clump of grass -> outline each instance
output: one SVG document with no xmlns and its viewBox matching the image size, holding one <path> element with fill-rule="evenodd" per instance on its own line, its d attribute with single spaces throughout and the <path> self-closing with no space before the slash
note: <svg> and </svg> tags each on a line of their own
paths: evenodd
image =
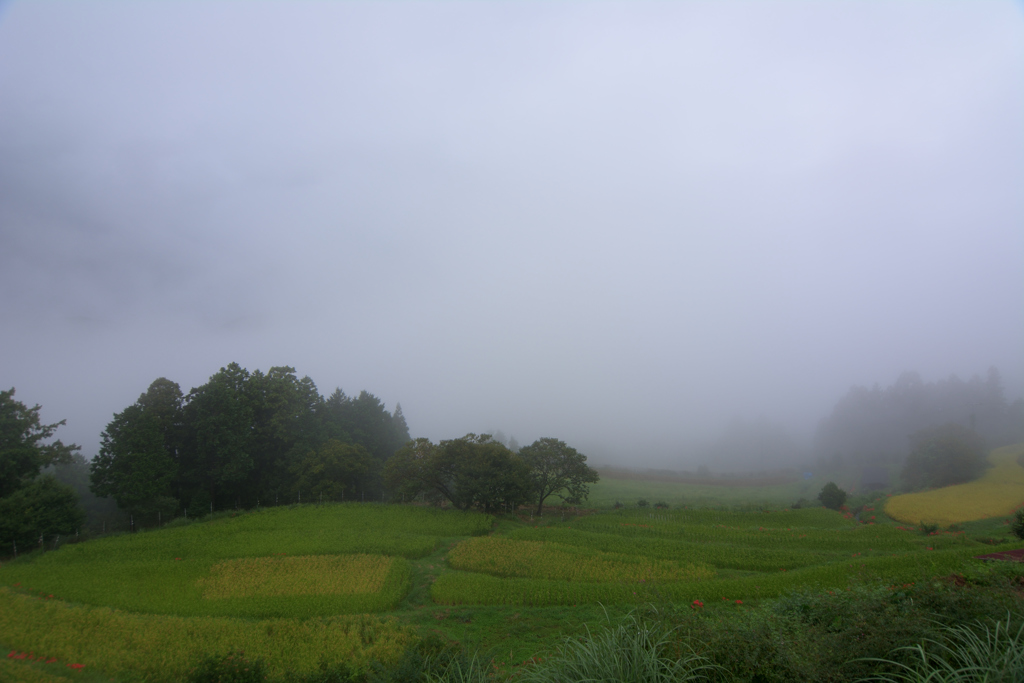
<svg viewBox="0 0 1024 683">
<path fill-rule="evenodd" d="M 922 643 L 898 649 L 904 653 L 912 655 L 912 662 L 908 664 L 888 659 L 868 660 L 896 668 L 896 673 L 881 674 L 862 680 L 889 683 L 1014 683 L 1024 680 L 1024 620 L 1014 627 L 1011 616 L 1008 612 L 1005 621 L 999 620 L 991 627 L 979 621 L 971 626 L 962 625 L 944 627 L 938 637 L 924 639 Z"/>
<path fill-rule="evenodd" d="M 200 664 L 189 672 L 187 679 L 188 683 L 262 683 L 267 676 L 266 667 L 263 661 L 259 659 L 247 658 L 242 651 L 237 652 L 229 652 L 226 656 L 212 655 L 205 657 Z"/>
<path fill-rule="evenodd" d="M 527 683 L 541 683 L 575 681 L 585 681 L 597 683 L 627 681 L 639 683 L 681 682 L 710 680 L 719 669 L 689 647 L 672 628 L 667 628 L 659 621 L 646 619 L 633 610 L 619 625 L 608 627 L 597 633 L 588 632 L 584 638 L 568 638 L 553 655 L 524 671 L 520 679 Z"/>
</svg>

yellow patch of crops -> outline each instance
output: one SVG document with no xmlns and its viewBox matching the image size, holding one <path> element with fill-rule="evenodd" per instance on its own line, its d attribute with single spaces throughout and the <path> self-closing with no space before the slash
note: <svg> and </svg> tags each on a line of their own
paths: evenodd
<svg viewBox="0 0 1024 683">
<path fill-rule="evenodd" d="M 76 605 L 24 595 L 0 586 L 0 641 L 13 648 L 45 654 L 66 662 L 82 663 L 86 670 L 98 670 L 110 675 L 150 681 L 181 682 L 204 655 L 242 649 L 247 656 L 266 660 L 273 676 L 281 677 L 285 671 L 305 673 L 316 671 L 321 661 L 329 663 L 343 661 L 362 667 L 373 661 L 394 662 L 415 638 L 411 628 L 401 626 L 395 619 L 364 615 L 355 615 L 310 619 L 245 619 L 229 617 L 187 617 L 131 613 L 108 608 Z"/>
<path fill-rule="evenodd" d="M 211 569 L 209 575 L 198 580 L 205 599 L 310 595 L 366 594 L 381 591 L 393 562 L 394 558 L 376 555 L 317 555 L 319 556 L 237 558 L 216 563 Z"/>
<path fill-rule="evenodd" d="M 457 569 L 480 572 L 505 577 L 516 577 L 591 582 L 691 581 L 712 578 L 715 572 L 705 565 L 615 553 L 595 551 L 590 549 L 544 542 L 514 540 L 497 537 L 477 537 L 459 544 L 448 556 L 449 565 Z"/>
<path fill-rule="evenodd" d="M 924 522 L 946 526 L 957 523 L 1007 515 L 1024 503 L 1024 470 L 1018 462 L 1018 458 L 1024 455 L 1024 443 L 993 450 L 988 457 L 991 466 L 981 478 L 970 483 L 936 489 L 931 491 L 894 496 L 887 501 L 884 509 L 889 516 L 900 521 L 912 524 Z"/>
</svg>

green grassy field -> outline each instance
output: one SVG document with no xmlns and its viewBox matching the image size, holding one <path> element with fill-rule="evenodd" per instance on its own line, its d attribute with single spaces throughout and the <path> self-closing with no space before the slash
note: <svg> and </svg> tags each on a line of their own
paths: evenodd
<svg viewBox="0 0 1024 683">
<path fill-rule="evenodd" d="M 98 674 L 127 680 L 177 681 L 204 654 L 242 649 L 271 663 L 271 673 L 315 671 L 321 662 L 394 662 L 415 639 L 432 633 L 491 654 L 502 666 L 525 661 L 567 635 L 598 626 L 644 603 L 689 605 L 696 601 L 726 615 L 798 589 L 836 590 L 865 585 L 902 585 L 959 572 L 979 563 L 972 556 L 1013 546 L 1003 519 L 964 524 L 964 530 L 927 535 L 884 518 L 881 495 L 860 514 L 865 523 L 823 508 L 773 510 L 712 508 L 598 510 L 592 514 L 501 517 L 401 505 L 353 504 L 266 509 L 130 535 L 111 536 L 0 564 L 0 646 L 33 658 L 8 659 L 0 674 L 14 680 L 100 680 Z M 649 492 L 643 496 L 653 503 L 661 496 Z M 12 670 L 28 672 L 13 679 Z"/>
</svg>

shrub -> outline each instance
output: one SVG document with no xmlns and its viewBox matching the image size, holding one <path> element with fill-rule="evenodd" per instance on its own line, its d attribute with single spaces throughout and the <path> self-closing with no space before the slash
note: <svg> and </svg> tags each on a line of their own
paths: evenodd
<svg viewBox="0 0 1024 683">
<path fill-rule="evenodd" d="M 670 507 L 667 503 L 663 501 L 660 501 L 655 503 L 654 507 L 657 509 L 667 509 Z"/>
<path fill-rule="evenodd" d="M 266 678 L 266 668 L 264 663 L 259 659 L 250 660 L 245 657 L 242 651 L 228 653 L 225 657 L 216 654 L 208 656 L 195 668 L 190 671 L 187 679 L 188 683 L 262 683 Z"/>
<path fill-rule="evenodd" d="M 1015 513 L 1011 520 L 1010 527 L 1011 532 L 1019 539 L 1024 540 L 1024 507 Z"/>
<path fill-rule="evenodd" d="M 666 628 L 662 623 L 643 618 L 633 611 L 618 626 L 606 628 L 595 634 L 588 632 L 584 638 L 567 638 L 561 647 L 543 662 L 525 670 L 520 679 L 527 683 L 539 683 L 577 681 L 615 681 L 646 682 L 707 680 L 707 674 L 719 669 L 680 640 L 675 629 Z"/>
<path fill-rule="evenodd" d="M 847 493 L 838 487 L 835 483 L 830 481 L 822 489 L 818 496 L 818 500 L 827 508 L 833 510 L 839 510 L 845 502 L 847 498 Z"/>
<path fill-rule="evenodd" d="M 365 682 L 365 676 L 352 668 L 344 662 L 338 662 L 330 665 L 325 662 L 321 662 L 319 671 L 303 674 L 297 674 L 290 672 L 285 679 L 287 683 L 361 683 Z"/>
<path fill-rule="evenodd" d="M 649 506 L 649 502 L 645 499 L 641 499 L 637 501 L 637 506 L 641 508 L 645 508 Z"/>
<path fill-rule="evenodd" d="M 880 676 L 875 679 L 892 683 L 928 681 L 973 681 L 1012 682 L 1024 680 L 1024 622 L 1015 628 L 1008 613 L 1005 621 L 996 621 L 993 629 L 979 621 L 973 626 L 956 625 L 944 628 L 938 638 L 925 638 L 922 643 L 898 649 L 912 655 L 914 661 L 910 664 L 897 663 L 887 659 L 873 660 L 899 668 L 896 673 Z"/>
<path fill-rule="evenodd" d="M 624 504 L 617 500 L 613 505 L 613 509 L 617 509 L 616 510 L 620 509 L 624 507 Z"/>
</svg>

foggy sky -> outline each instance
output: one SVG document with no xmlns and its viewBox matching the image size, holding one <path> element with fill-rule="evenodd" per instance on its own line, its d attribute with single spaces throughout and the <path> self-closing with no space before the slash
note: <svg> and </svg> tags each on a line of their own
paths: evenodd
<svg viewBox="0 0 1024 683">
<path fill-rule="evenodd" d="M 370 390 L 392 408 L 400 401 L 413 435 L 440 439 L 497 428 L 524 444 L 544 435 L 562 438 L 600 462 L 675 464 L 686 440 L 710 438 L 734 418 L 767 419 L 805 435 L 851 385 L 889 384 L 906 369 L 932 380 L 1000 368 L 1011 399 L 1024 393 L 1024 18 L 1020 2 L 684 3 L 10 3 L 0 7 L 0 383 L 52 421 L 68 418 L 59 435 L 95 454 L 103 427 L 161 375 L 187 391 L 233 360 L 251 370 L 291 364 L 323 392 Z"/>
</svg>

